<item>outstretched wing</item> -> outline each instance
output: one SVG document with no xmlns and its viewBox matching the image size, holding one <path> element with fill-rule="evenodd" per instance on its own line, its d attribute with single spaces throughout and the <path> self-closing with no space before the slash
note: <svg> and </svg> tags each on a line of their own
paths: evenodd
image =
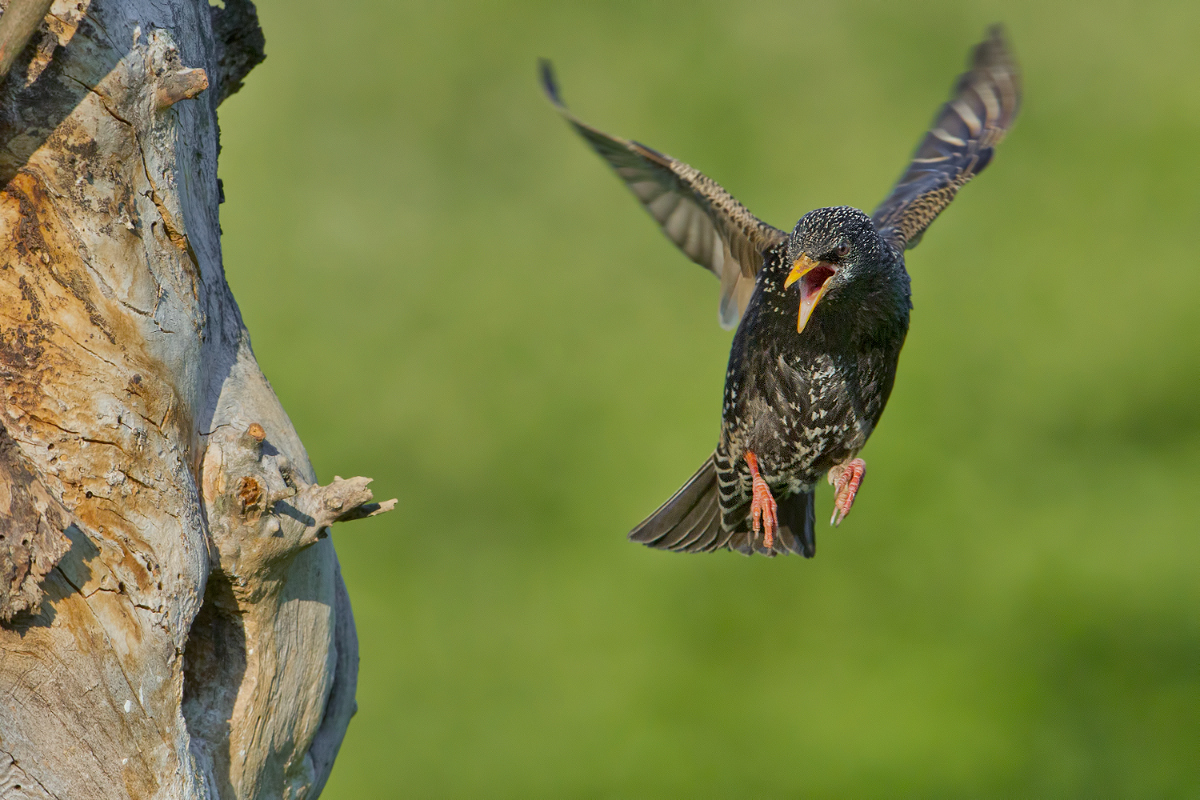
<svg viewBox="0 0 1200 800">
<path fill-rule="evenodd" d="M 759 220 L 719 185 L 689 165 L 636 142 L 610 136 L 582 122 L 570 112 L 560 98 L 550 62 L 541 60 L 541 75 L 545 93 L 576 131 L 606 160 L 660 225 L 663 231 L 691 260 L 713 272 L 721 281 L 720 319 L 722 326 L 728 329 L 736 325 L 749 299 L 765 251 L 786 239 L 786 233 Z"/>
<path fill-rule="evenodd" d="M 908 168 L 890 194 L 876 210 L 873 217 L 876 227 L 903 247 L 910 248 L 917 244 L 925 230 L 954 197 L 958 190 L 987 166 L 997 145 L 1011 126 L 1019 109 L 1021 98 L 1020 74 L 999 25 L 988 31 L 988 38 L 974 48 L 970 70 L 959 77 L 951 99 L 939 111 L 929 131 L 919 145 Z"/>
</svg>

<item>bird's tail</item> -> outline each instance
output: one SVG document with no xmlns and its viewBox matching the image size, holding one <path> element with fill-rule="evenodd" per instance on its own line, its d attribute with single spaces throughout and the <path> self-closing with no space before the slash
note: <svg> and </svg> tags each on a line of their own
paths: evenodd
<svg viewBox="0 0 1200 800">
<path fill-rule="evenodd" d="M 788 551 L 811 558 L 815 555 L 815 491 L 808 491 L 794 494 L 778 502 L 778 516 L 780 525 L 779 538 L 780 542 Z"/>
<path fill-rule="evenodd" d="M 629 539 L 651 547 L 679 552 L 704 552 L 716 549 L 728 539 L 722 528 L 717 483 L 717 473 L 713 456 L 709 456 L 695 474 L 665 503 L 636 527 L 629 535 Z"/>
<path fill-rule="evenodd" d="M 777 498 L 777 514 L 779 526 L 772 549 L 764 548 L 762 533 L 753 534 L 749 518 L 749 502 L 741 510 L 744 518 L 729 536 L 725 546 L 732 550 L 748 555 L 756 552 L 767 556 L 795 554 L 811 558 L 815 555 L 815 493 L 811 490 Z"/>
<path fill-rule="evenodd" d="M 811 557 L 815 554 L 815 521 L 814 498 L 812 491 L 792 495 L 778 501 L 778 517 L 780 525 L 774 544 L 770 551 L 763 547 L 762 534 L 751 533 L 747 514 L 732 531 L 723 526 L 719 497 L 716 464 L 711 455 L 691 478 L 665 503 L 636 527 L 629 535 L 630 540 L 655 548 L 681 552 L 708 552 L 727 548 L 748 555 L 754 552 L 770 555 L 793 553 Z"/>
</svg>

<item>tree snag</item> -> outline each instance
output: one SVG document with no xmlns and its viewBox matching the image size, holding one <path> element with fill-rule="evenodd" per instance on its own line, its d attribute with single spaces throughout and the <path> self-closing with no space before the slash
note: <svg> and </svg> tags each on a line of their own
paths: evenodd
<svg viewBox="0 0 1200 800">
<path fill-rule="evenodd" d="M 349 602 L 328 533 L 331 524 L 387 511 L 395 501 L 374 505 L 364 477 L 318 485 L 303 445 L 261 371 L 223 272 L 218 214 L 216 107 L 263 57 L 263 38 L 250 0 L 226 0 L 222 7 L 186 0 L 0 0 L 0 68 L 0 124 L 0 627 L 0 796 L 7 798 L 313 798 L 323 788 L 354 707 L 358 647 Z"/>
</svg>

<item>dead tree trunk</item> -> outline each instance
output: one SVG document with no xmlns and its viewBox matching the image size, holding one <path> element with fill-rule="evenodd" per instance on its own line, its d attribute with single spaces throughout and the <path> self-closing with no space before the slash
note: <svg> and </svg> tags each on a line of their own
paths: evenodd
<svg viewBox="0 0 1200 800">
<path fill-rule="evenodd" d="M 301 442 L 255 360 L 246 330 L 224 277 L 219 237 L 216 106 L 262 58 L 262 38 L 250 0 L 93 0 L 0 0 L 0 66 L 12 64 L 0 87 L 0 635 L 0 797 L 179 798 L 315 797 L 323 786 L 355 706 L 357 646 L 351 612 L 328 531 L 331 523 L 379 512 L 362 477 L 319 487 Z"/>
</svg>

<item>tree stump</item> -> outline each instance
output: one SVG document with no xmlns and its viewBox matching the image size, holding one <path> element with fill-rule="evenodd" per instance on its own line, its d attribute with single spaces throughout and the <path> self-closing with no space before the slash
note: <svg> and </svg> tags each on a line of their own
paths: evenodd
<svg viewBox="0 0 1200 800">
<path fill-rule="evenodd" d="M 312 798 L 321 792 L 355 706 L 357 647 L 352 614 L 328 530 L 333 523 L 387 511 L 395 501 L 374 505 L 364 477 L 318 485 L 303 445 L 254 358 L 248 334 L 224 276 L 220 245 L 217 106 L 263 57 L 263 38 L 249 0 L 226 0 L 220 7 L 193 0 L 54 0 L 32 33 L 9 32 L 45 12 L 46 0 L 0 0 L 0 65 L 13 64 L 0 87 L 0 628 L 0 796 L 7 798 Z M 314 365 L 314 373 L 335 371 L 337 365 Z"/>
</svg>

